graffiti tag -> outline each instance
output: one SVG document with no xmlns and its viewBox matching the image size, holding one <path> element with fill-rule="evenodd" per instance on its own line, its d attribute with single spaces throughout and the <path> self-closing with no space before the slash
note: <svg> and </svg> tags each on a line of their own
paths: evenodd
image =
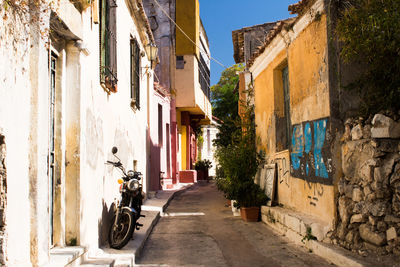
<svg viewBox="0 0 400 267">
<path fill-rule="evenodd" d="M 327 141 L 328 118 L 324 118 L 315 121 L 305 122 L 293 126 L 291 141 L 291 151 L 290 155 L 291 161 L 291 175 L 295 177 L 302 178 L 309 181 L 315 181 L 330 182 L 331 178 L 330 175 L 333 171 L 329 149 L 329 144 Z"/>
</svg>

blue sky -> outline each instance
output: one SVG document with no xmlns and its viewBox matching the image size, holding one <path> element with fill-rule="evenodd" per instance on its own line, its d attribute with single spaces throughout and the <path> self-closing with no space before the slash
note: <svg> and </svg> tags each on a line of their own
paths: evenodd
<svg viewBox="0 0 400 267">
<path fill-rule="evenodd" d="M 207 33 L 210 45 L 211 52 L 211 56 L 219 61 L 228 67 L 235 63 L 233 57 L 232 31 L 245 27 L 263 23 L 276 21 L 290 17 L 287 7 L 291 4 L 298 2 L 300 0 L 249 0 L 245 1 L 241 0 L 199 0 L 200 4 L 200 15 Z M 217 83 L 224 68 L 212 61 L 211 64 L 211 86 Z"/>
</svg>

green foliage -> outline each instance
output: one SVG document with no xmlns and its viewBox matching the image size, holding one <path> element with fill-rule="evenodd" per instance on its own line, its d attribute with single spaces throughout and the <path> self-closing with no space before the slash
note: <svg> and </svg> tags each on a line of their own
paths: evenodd
<svg viewBox="0 0 400 267">
<path fill-rule="evenodd" d="M 306 234 L 305 235 L 302 239 L 301 241 L 304 243 L 306 243 L 303 241 L 307 240 L 305 241 L 313 240 L 317 240 L 317 238 L 313 235 L 312 234 L 312 229 L 311 227 L 307 226 L 306 230 Z"/>
<path fill-rule="evenodd" d="M 219 165 L 222 170 L 218 170 L 217 175 L 217 187 L 224 192 L 226 197 L 236 200 L 239 207 L 259 206 L 266 203 L 267 199 L 264 193 L 258 185 L 254 183 L 254 178 L 259 165 L 263 158 L 261 154 L 257 152 L 256 145 L 256 141 L 254 115 L 254 107 L 250 102 L 253 90 L 251 87 L 247 93 L 248 97 L 246 103 L 241 103 L 245 110 L 243 117 L 235 122 L 235 130 L 231 134 L 230 143 L 225 146 L 221 145 L 217 147 L 216 156 Z"/>
<path fill-rule="evenodd" d="M 353 83 L 346 87 L 359 92 L 362 102 L 362 111 L 367 114 L 378 112 L 383 109 L 387 109 L 396 110 L 400 109 L 400 0 L 347 0 L 341 13 L 337 27 L 337 34 L 342 44 L 341 55 L 346 62 L 354 62 L 366 68 L 362 72 L 361 76 Z"/>
<path fill-rule="evenodd" d="M 243 70 L 243 65 L 237 64 L 228 68 L 222 72 L 219 82 L 211 87 L 212 97 L 212 114 L 223 122 L 218 126 L 219 131 L 214 142 L 216 146 L 226 146 L 231 143 L 232 134 L 237 131 L 240 122 L 238 114 L 238 106 L 239 94 L 236 88 L 239 80 L 237 73 L 238 72 Z"/>
<path fill-rule="evenodd" d="M 212 166 L 212 165 L 211 161 L 210 161 L 206 159 L 204 160 L 200 160 L 196 161 L 195 166 L 194 165 L 196 171 L 197 170 L 203 170 L 205 171 L 211 168 Z"/>
</svg>

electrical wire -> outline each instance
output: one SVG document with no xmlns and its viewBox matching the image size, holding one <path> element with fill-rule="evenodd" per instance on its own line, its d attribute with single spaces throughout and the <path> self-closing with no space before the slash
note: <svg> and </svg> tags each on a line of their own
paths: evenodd
<svg viewBox="0 0 400 267">
<path fill-rule="evenodd" d="M 176 24 L 176 23 L 163 8 L 159 3 L 157 0 L 154 0 L 154 2 L 158 5 L 161 10 L 168 18 L 182 33 L 186 38 L 198 48 L 204 52 L 209 58 L 221 66 L 225 68 L 227 68 L 227 67 L 216 59 L 208 55 L 204 49 L 203 49 L 192 40 L 183 30 L 180 26 Z"/>
</svg>

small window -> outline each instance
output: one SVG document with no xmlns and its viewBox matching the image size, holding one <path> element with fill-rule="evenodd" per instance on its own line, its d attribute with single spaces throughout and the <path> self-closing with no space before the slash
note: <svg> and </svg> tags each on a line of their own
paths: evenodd
<svg viewBox="0 0 400 267">
<path fill-rule="evenodd" d="M 184 60 L 184 56 L 176 56 L 176 69 L 184 69 L 184 64 L 185 64 Z"/>
<path fill-rule="evenodd" d="M 287 63 L 273 71 L 276 73 L 274 74 L 276 81 L 275 86 L 275 106 L 277 107 L 276 120 L 275 118 L 276 126 L 275 124 L 276 134 L 276 150 L 279 151 L 285 150 L 289 148 L 290 132 L 290 94 L 289 75 L 289 71 Z"/>
<path fill-rule="evenodd" d="M 130 42 L 130 50 L 131 68 L 130 72 L 131 72 L 130 76 L 131 82 L 131 94 L 132 104 L 134 108 L 139 109 L 140 109 L 140 72 L 141 68 L 140 53 L 140 48 L 138 43 L 136 39 L 131 39 Z"/>
<path fill-rule="evenodd" d="M 117 92 L 117 48 L 116 25 L 116 8 L 117 6 L 115 0 L 101 0 L 100 11 L 100 83 L 106 88 L 112 92 Z"/>
</svg>

